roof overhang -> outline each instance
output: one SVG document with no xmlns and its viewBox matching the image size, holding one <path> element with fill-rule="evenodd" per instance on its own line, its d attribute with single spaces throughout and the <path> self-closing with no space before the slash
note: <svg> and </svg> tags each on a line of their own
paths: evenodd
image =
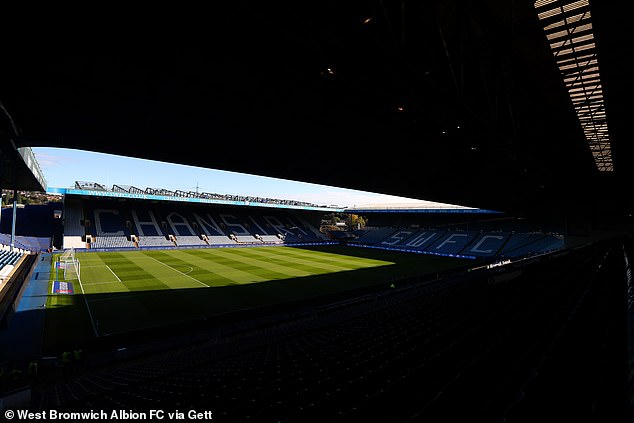
<svg viewBox="0 0 634 423">
<path fill-rule="evenodd" d="M 12 59 L 0 84 L 0 96 L 22 131 L 17 145 L 74 148 L 301 181 L 501 211 L 520 215 L 566 209 L 557 202 L 586 197 L 595 190 L 611 190 L 611 199 L 620 195 L 632 171 L 630 133 L 632 86 L 628 66 L 633 46 L 626 39 L 632 2 L 613 3 L 596 0 L 591 3 L 594 36 L 601 65 L 601 87 L 609 120 L 614 171 L 609 184 L 601 177 L 588 144 L 532 0 L 485 0 L 476 3 L 450 0 L 426 2 L 376 1 L 363 2 L 309 1 L 288 5 L 257 2 L 232 2 L 216 5 L 197 22 L 189 10 L 185 26 L 169 15 L 169 31 L 164 24 L 139 29 L 139 21 L 119 25 L 114 33 L 110 20 L 102 27 L 91 19 L 83 29 L 56 21 L 54 30 L 29 22 L 29 35 L 5 46 L 5 56 Z"/>
<path fill-rule="evenodd" d="M 14 189 L 28 191 L 37 191 L 41 192 L 46 191 L 47 184 L 43 173 L 31 149 L 29 147 L 16 149 L 14 144 L 9 140 L 0 141 L 0 187 L 3 189 Z"/>
<path fill-rule="evenodd" d="M 327 212 L 341 212 L 343 209 L 320 206 L 311 206 L 286 204 L 270 202 L 254 201 L 246 199 L 233 199 L 235 200 L 213 198 L 195 197 L 176 195 L 165 195 L 144 193 L 126 192 L 94 189 L 96 190 L 84 189 L 53 187 L 49 187 L 46 193 L 55 194 L 59 194 L 67 196 L 78 196 L 97 199 L 102 198 L 147 201 L 172 202 L 194 204 L 222 205 L 227 206 L 254 207 L 285 210 L 297 210 Z"/>
</svg>

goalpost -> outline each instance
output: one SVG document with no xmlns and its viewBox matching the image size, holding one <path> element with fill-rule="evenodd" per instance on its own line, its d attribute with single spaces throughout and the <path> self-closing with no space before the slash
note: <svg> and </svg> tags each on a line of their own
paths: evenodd
<svg viewBox="0 0 634 423">
<path fill-rule="evenodd" d="M 80 264 L 79 260 L 75 256 L 75 252 L 74 248 L 70 248 L 61 255 L 58 260 L 57 268 L 63 270 L 63 276 L 65 280 L 80 280 Z"/>
</svg>

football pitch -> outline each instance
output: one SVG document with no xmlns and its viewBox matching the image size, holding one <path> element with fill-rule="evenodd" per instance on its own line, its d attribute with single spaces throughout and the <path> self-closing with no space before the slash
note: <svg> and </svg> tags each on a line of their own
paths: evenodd
<svg viewBox="0 0 634 423">
<path fill-rule="evenodd" d="M 52 349 L 83 340 L 203 318 L 212 319 L 216 316 L 241 310 L 291 302 L 392 281 L 399 278 L 439 271 L 465 265 L 469 260 L 369 249 L 335 246 L 313 247 L 270 247 L 124 251 L 112 252 L 85 252 L 75 254 L 81 264 L 79 279 L 64 280 L 64 272 L 55 268 L 53 257 L 45 330 L 45 347 Z M 54 281 L 72 283 L 72 294 L 53 293 Z"/>
</svg>

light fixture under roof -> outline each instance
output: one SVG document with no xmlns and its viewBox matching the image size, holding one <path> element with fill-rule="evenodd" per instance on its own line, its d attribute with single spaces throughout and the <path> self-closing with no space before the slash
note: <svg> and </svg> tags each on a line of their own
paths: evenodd
<svg viewBox="0 0 634 423">
<path fill-rule="evenodd" d="M 539 0 L 533 3 L 558 66 L 597 167 L 599 171 L 609 172 L 613 171 L 611 150 L 597 56 L 591 19 L 589 0 Z"/>
</svg>

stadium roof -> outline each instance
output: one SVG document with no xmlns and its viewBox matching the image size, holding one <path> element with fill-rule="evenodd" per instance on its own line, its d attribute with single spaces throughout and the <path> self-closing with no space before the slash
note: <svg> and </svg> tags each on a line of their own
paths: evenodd
<svg viewBox="0 0 634 423">
<path fill-rule="evenodd" d="M 14 189 L 34 191 L 45 191 L 47 186 L 46 180 L 33 153 L 30 148 L 26 147 L 16 149 L 14 144 L 8 138 L 3 140 L 0 133 L 0 189 Z"/>
<path fill-rule="evenodd" d="M 587 141 L 599 171 L 608 172 L 613 171 L 610 144 L 596 46 L 594 38 L 589 0 L 567 2 L 556 0 L 537 0 L 535 5 L 554 56 L 567 88 Z"/>
<path fill-rule="evenodd" d="M 3 57 L 11 59 L 0 81 L 0 98 L 21 130 L 16 145 L 76 148 L 343 187 L 520 214 L 557 214 L 586 203 L 590 206 L 619 203 L 633 175 L 630 119 L 632 91 L 629 63 L 633 48 L 630 28 L 632 2 L 581 1 L 583 9 L 590 12 L 591 38 L 576 38 L 589 30 L 572 22 L 577 0 L 483 0 L 472 2 L 449 0 L 414 2 L 369 0 L 365 1 L 305 1 L 292 4 L 240 1 L 220 3 L 205 11 L 154 10 L 152 17 L 137 18 L 132 11 L 120 16 L 67 21 L 51 14 L 41 23 L 30 14 L 24 22 L 14 15 L 3 29 L 9 31 Z M 602 105 L 595 104 L 591 95 L 579 100 L 573 89 L 598 94 L 599 82 L 590 71 L 577 81 L 567 80 L 563 53 L 552 55 L 556 35 L 553 22 L 564 20 L 563 44 L 593 46 L 566 58 L 578 68 L 598 62 Z M 541 14 L 553 7 L 564 11 L 551 18 Z M 13 36 L 26 31 L 29 37 Z"/>
<path fill-rule="evenodd" d="M 222 194 L 202 192 L 184 191 L 178 190 L 174 191 L 160 188 L 149 188 L 142 189 L 127 185 L 113 185 L 111 189 L 102 184 L 92 182 L 76 181 L 74 187 L 67 188 L 59 187 L 48 187 L 47 192 L 51 194 L 74 195 L 99 198 L 111 198 L 137 200 L 146 200 L 208 204 L 239 206 L 260 207 L 328 212 L 342 212 L 342 208 L 320 205 L 299 201 L 228 194 Z"/>
<path fill-rule="evenodd" d="M 496 214 L 501 213 L 496 211 L 448 204 L 425 201 L 412 201 L 414 202 L 394 203 L 382 203 L 357 205 L 347 208 L 345 212 L 352 213 L 468 213 L 491 214 Z"/>
</svg>

